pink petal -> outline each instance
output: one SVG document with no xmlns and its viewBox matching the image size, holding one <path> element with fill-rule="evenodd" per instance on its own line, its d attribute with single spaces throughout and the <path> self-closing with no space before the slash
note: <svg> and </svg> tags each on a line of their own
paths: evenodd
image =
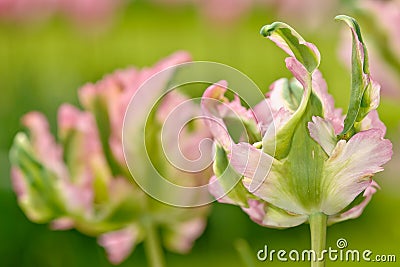
<svg viewBox="0 0 400 267">
<path fill-rule="evenodd" d="M 170 91 L 163 99 L 157 111 L 157 118 L 162 125 L 162 131 L 161 133 L 163 152 L 171 164 L 181 170 L 189 172 L 197 172 L 205 169 L 212 164 L 213 143 L 211 134 L 205 126 L 203 120 L 199 120 L 201 117 L 200 107 L 191 100 L 175 91 Z M 188 129 L 188 122 L 192 123 L 193 129 Z"/>
<path fill-rule="evenodd" d="M 366 117 L 362 120 L 361 125 L 361 130 L 363 131 L 371 129 L 377 129 L 381 131 L 382 135 L 381 137 L 383 138 L 385 136 L 386 132 L 386 127 L 384 123 L 380 120 L 378 113 L 376 110 L 371 110 Z"/>
<path fill-rule="evenodd" d="M 233 146 L 230 163 L 235 170 L 240 174 L 241 174 L 252 181 L 247 185 L 250 192 L 252 193 L 260 187 L 267 177 L 271 168 L 274 159 L 269 155 L 264 153 L 260 150 L 247 143 L 240 143 Z"/>
<path fill-rule="evenodd" d="M 331 123 L 335 131 L 335 134 L 339 134 L 343 130 L 344 122 L 344 118 L 341 113 L 341 109 L 335 109 L 334 105 L 334 101 L 333 97 L 329 94 L 327 89 L 327 85 L 320 71 L 316 70 L 313 74 L 312 79 L 313 92 L 315 93 L 321 102 L 323 107 L 324 117 L 327 120 Z"/>
<path fill-rule="evenodd" d="M 20 170 L 14 167 L 12 167 L 11 170 L 11 174 L 12 184 L 13 188 L 17 195 L 18 199 L 21 199 L 25 197 L 28 192 L 28 188 L 26 183 Z"/>
<path fill-rule="evenodd" d="M 225 150 L 229 151 L 231 150 L 232 140 L 230 136 L 226 126 L 219 113 L 218 107 L 220 104 L 219 100 L 221 99 L 226 91 L 227 83 L 226 81 L 221 81 L 216 84 L 210 86 L 204 93 L 201 102 L 202 111 L 205 118 L 205 122 L 210 130 L 213 136 L 218 142 L 219 144 L 223 146 Z"/>
<path fill-rule="evenodd" d="M 110 121 L 111 134 L 109 142 L 114 155 L 121 164 L 125 166 L 125 160 L 122 147 L 122 131 L 124 118 L 126 110 L 133 96 L 144 82 L 154 75 L 172 66 L 190 61 L 191 57 L 187 52 L 179 51 L 160 61 L 150 68 L 145 68 L 138 70 L 134 68 L 130 68 L 125 70 L 118 70 L 112 74 L 108 75 L 104 78 L 95 84 L 88 84 L 81 88 L 79 92 L 79 97 L 82 105 L 90 110 L 94 108 L 94 101 L 97 100 L 104 104 L 107 110 Z M 163 89 L 166 84 L 162 84 L 158 90 Z M 158 93 L 156 89 L 153 93 Z"/>
<path fill-rule="evenodd" d="M 272 103 L 272 101 L 265 99 L 256 105 L 253 109 L 254 115 L 259 125 L 260 131 L 261 131 L 261 135 L 264 135 L 267 130 L 270 126 L 273 121 L 273 115 L 272 115 L 274 111 L 271 106 L 270 103 Z"/>
<path fill-rule="evenodd" d="M 310 134 L 311 137 L 321 146 L 328 155 L 332 155 L 331 154 L 335 147 L 337 142 L 337 140 L 332 124 L 327 120 L 325 120 L 319 117 L 313 116 L 312 118 L 312 122 L 308 122 L 308 127 Z"/>
<path fill-rule="evenodd" d="M 248 214 L 251 220 L 261 225 L 262 225 L 264 218 L 266 215 L 264 207 L 265 207 L 265 202 L 252 199 L 249 199 L 248 202 L 249 207 L 247 208 L 242 207 L 242 210 Z"/>
<path fill-rule="evenodd" d="M 204 218 L 196 218 L 186 221 L 182 222 L 178 222 L 174 224 L 172 229 L 170 229 L 169 235 L 166 240 L 168 248 L 176 252 L 183 253 L 188 253 L 192 247 L 194 242 L 203 232 L 206 226 L 206 222 Z"/>
<path fill-rule="evenodd" d="M 286 66 L 290 72 L 291 71 L 294 76 L 300 83 L 303 87 L 305 91 L 309 90 L 308 85 L 309 79 L 310 79 L 308 71 L 305 68 L 297 59 L 293 57 L 285 58 Z"/>
<path fill-rule="evenodd" d="M 208 189 L 211 195 L 213 195 L 218 202 L 222 203 L 231 204 L 235 205 L 236 203 L 230 198 L 229 197 L 223 188 L 216 176 L 212 176 L 210 179 L 208 186 Z"/>
<path fill-rule="evenodd" d="M 280 110 L 273 115 L 273 121 L 266 130 L 263 137 L 263 151 L 267 152 L 272 155 L 273 155 L 276 149 L 276 139 L 277 133 L 283 129 L 285 125 L 289 122 L 292 117 L 292 113 L 288 111 L 284 108 L 281 108 Z"/>
<path fill-rule="evenodd" d="M 306 215 L 291 214 L 281 209 L 272 206 L 265 202 L 251 199 L 248 202 L 250 208 L 242 208 L 250 217 L 253 221 L 263 226 L 274 228 L 284 228 L 293 227 L 299 225 L 303 223 L 307 220 L 308 216 Z"/>
<path fill-rule="evenodd" d="M 63 218 L 59 218 L 53 221 L 52 221 L 50 226 L 52 230 L 68 230 L 73 228 L 75 223 L 74 222 L 71 218 L 65 217 L 61 217 Z"/>
<path fill-rule="evenodd" d="M 105 248 L 109 261 L 115 265 L 119 264 L 127 258 L 130 254 L 134 248 L 135 242 L 136 244 L 139 237 L 139 230 L 136 226 L 132 225 L 128 227 L 120 230 L 106 233 L 102 235 L 98 238 L 98 243 Z"/>
<path fill-rule="evenodd" d="M 39 160 L 40 160 L 50 169 L 57 174 L 58 177 L 62 179 L 67 179 L 68 173 L 65 166 L 63 162 L 62 153 L 63 153 L 62 148 L 58 145 L 53 137 L 50 132 L 48 123 L 45 117 L 41 113 L 37 112 L 30 112 L 23 117 L 22 120 L 23 123 L 29 130 L 33 147 Z"/>
<path fill-rule="evenodd" d="M 388 41 L 391 48 L 398 56 L 400 59 L 400 51 L 398 45 L 400 42 L 400 34 L 397 26 L 400 24 L 400 3 L 397 1 L 384 1 L 367 0 L 359 2 L 360 7 L 373 15 L 375 20 L 380 24 L 383 29 L 387 31 Z"/>
<path fill-rule="evenodd" d="M 93 183 L 93 179 L 92 174 L 86 172 L 80 174 L 80 177 L 76 177 L 79 179 L 79 183 L 75 184 L 69 181 L 62 182 L 61 187 L 61 196 L 66 207 L 67 211 L 73 214 L 78 214 L 87 218 L 93 215 L 93 204 L 94 198 Z"/>
<path fill-rule="evenodd" d="M 74 131 L 78 134 L 82 136 L 80 142 L 79 153 L 77 153 L 80 158 L 82 163 L 87 159 L 88 155 L 98 154 L 102 153 L 102 148 L 98 132 L 96 123 L 92 114 L 88 112 L 81 111 L 69 104 L 65 104 L 60 107 L 58 115 L 58 119 L 60 135 L 63 139 L 67 136 L 69 132 Z"/>
<path fill-rule="evenodd" d="M 286 78 L 281 78 L 276 81 L 270 86 L 270 90 L 267 95 L 268 100 L 269 98 L 269 103 L 273 112 L 275 112 L 281 109 L 282 108 L 286 108 L 286 101 L 283 96 L 284 89 L 287 85 L 288 81 Z"/>
<path fill-rule="evenodd" d="M 207 16 L 207 18 L 211 19 L 216 22 L 214 25 L 220 25 L 226 23 L 230 23 L 234 21 L 239 18 L 239 17 L 251 9 L 252 1 L 248 0 L 210 0 L 206 1 L 198 0 L 194 0 L 200 6 L 200 10 Z"/>
</svg>

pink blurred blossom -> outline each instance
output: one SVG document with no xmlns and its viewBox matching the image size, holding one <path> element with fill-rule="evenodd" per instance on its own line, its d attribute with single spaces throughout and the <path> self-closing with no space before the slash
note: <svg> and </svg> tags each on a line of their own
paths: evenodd
<svg viewBox="0 0 400 267">
<path fill-rule="evenodd" d="M 113 15 L 124 2 L 123 0 L 0 0 L 0 20 L 23 22 L 46 20 L 47 19 L 55 14 L 60 14 L 65 15 L 68 19 L 80 24 L 101 24 L 110 20 Z"/>
<path fill-rule="evenodd" d="M 169 250 L 186 253 L 204 230 L 206 222 L 207 207 L 188 209 L 181 209 L 153 202 L 150 209 L 145 205 L 149 200 L 136 184 L 130 181 L 132 178 L 128 171 L 122 150 L 122 131 L 124 114 L 131 98 L 144 81 L 153 75 L 173 65 L 190 61 L 190 55 L 185 52 L 177 52 L 151 67 L 142 69 L 134 68 L 119 70 L 96 83 L 83 86 L 79 91 L 79 98 L 85 110 L 81 110 L 69 104 L 63 104 L 58 110 L 58 142 L 50 132 L 50 128 L 45 116 L 38 112 L 31 112 L 24 116 L 22 121 L 29 131 L 29 137 L 23 133 L 17 134 L 14 145 L 10 153 L 13 162 L 12 173 L 13 186 L 17 194 L 19 204 L 29 219 L 39 223 L 50 223 L 53 230 L 64 230 L 74 228 L 85 234 L 98 237 L 98 243 L 104 247 L 111 263 L 118 264 L 128 257 L 136 244 L 146 238 L 146 232 L 142 226 L 143 218 L 151 218 L 158 227 L 166 228 L 168 233 L 163 237 L 165 245 Z M 192 155 L 196 151 L 189 146 L 208 137 L 209 133 L 202 124 L 197 123 L 195 132 L 183 131 L 183 154 Z M 161 102 L 161 108 L 156 113 L 157 120 L 162 125 L 174 104 L 185 102 L 188 98 L 179 92 L 173 92 Z M 188 185 L 195 185 L 208 178 L 203 174 L 193 175 L 165 166 L 166 173 Z M 137 157 L 134 162 L 142 165 L 142 157 Z M 177 197 L 183 198 L 204 197 L 182 195 Z M 105 132 L 109 139 L 101 140 Z M 98 124 L 101 119 L 109 124 Z"/>
</svg>

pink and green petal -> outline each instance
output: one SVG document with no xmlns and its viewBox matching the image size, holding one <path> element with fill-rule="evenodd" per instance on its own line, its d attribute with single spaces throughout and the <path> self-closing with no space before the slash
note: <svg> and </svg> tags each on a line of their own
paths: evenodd
<svg viewBox="0 0 400 267">
<path fill-rule="evenodd" d="M 335 136 L 335 131 L 330 121 L 322 119 L 322 118 L 317 116 L 313 116 L 312 118 L 312 122 L 308 122 L 308 127 L 310 134 L 311 137 L 322 147 L 327 154 L 327 155 L 331 155 L 336 145 L 337 141 L 336 134 Z"/>
<path fill-rule="evenodd" d="M 263 151 L 268 154 L 273 155 L 275 158 L 280 159 L 285 158 L 289 152 L 293 136 L 298 124 L 302 118 L 308 104 L 310 98 L 311 92 L 311 87 L 312 83 L 311 76 L 304 67 L 299 61 L 292 57 L 286 59 L 286 63 L 288 68 L 293 74 L 297 80 L 301 83 L 304 89 L 303 92 L 303 96 L 297 109 L 289 118 L 284 120 L 285 123 L 277 127 L 275 125 L 275 130 L 276 134 L 274 140 L 275 142 L 273 146 L 271 146 L 271 136 L 264 136 L 263 141 Z"/>
<path fill-rule="evenodd" d="M 136 244 L 140 242 L 142 238 L 141 230 L 135 225 L 131 225 L 123 229 L 110 232 L 106 233 L 102 235 L 98 238 L 98 243 L 106 250 L 107 256 L 110 262 L 116 265 L 120 264 L 123 261 L 130 255 L 134 248 Z"/>
<path fill-rule="evenodd" d="M 61 146 L 57 144 L 54 137 L 50 132 L 50 128 L 46 118 L 45 119 L 44 115 L 38 112 L 30 112 L 23 117 L 22 120 L 23 125 L 28 128 L 30 136 L 31 143 L 35 154 L 37 158 L 41 161 L 50 169 L 54 172 L 62 179 L 67 179 L 68 175 L 68 172 L 63 162 L 63 150 Z"/>
<path fill-rule="evenodd" d="M 247 143 L 239 143 L 234 145 L 230 157 L 230 163 L 235 170 L 240 174 L 251 180 L 247 187 L 250 193 L 252 193 L 260 187 L 267 177 L 272 165 L 275 160 L 274 158 L 251 145 Z"/>
<path fill-rule="evenodd" d="M 333 215 L 338 213 L 351 203 L 356 197 L 369 186 L 371 182 L 371 178 L 374 174 L 383 170 L 382 166 L 390 160 L 392 155 L 392 145 L 390 141 L 382 138 L 382 131 L 378 129 L 371 129 L 366 131 L 360 132 L 355 135 L 348 141 L 342 140 L 338 142 L 330 157 L 325 163 L 322 184 L 324 189 L 320 208 L 326 215 Z"/>
<path fill-rule="evenodd" d="M 262 35 L 269 38 L 273 42 L 292 57 L 297 59 L 307 70 L 310 74 L 319 66 L 320 60 L 320 54 L 318 50 L 314 44 L 306 42 L 295 30 L 288 25 L 284 23 L 280 22 L 276 22 L 265 26 L 261 30 Z"/>
<path fill-rule="evenodd" d="M 382 121 L 380 119 L 377 111 L 375 110 L 373 110 L 368 113 L 368 114 L 362 121 L 360 127 L 360 131 L 363 131 L 371 129 L 379 129 L 382 133 L 382 138 L 385 136 L 386 132 L 386 127 Z"/>
<path fill-rule="evenodd" d="M 286 212 L 286 211 L 273 206 L 266 202 L 252 199 L 249 199 L 249 208 L 242 208 L 249 216 L 252 220 L 260 225 L 272 228 L 280 228 L 278 229 L 293 227 L 301 224 L 308 220 L 308 215 L 299 215 Z"/>
<path fill-rule="evenodd" d="M 370 184 L 366 189 L 363 194 L 364 200 L 363 198 L 362 202 L 346 211 L 338 214 L 334 215 L 328 217 L 328 225 L 336 223 L 350 219 L 354 219 L 360 217 L 364 210 L 371 200 L 373 195 L 377 192 L 378 189 L 380 189 L 379 185 L 373 180 Z"/>
<path fill-rule="evenodd" d="M 172 251 L 180 253 L 188 253 L 193 246 L 195 240 L 203 233 L 206 226 L 206 221 L 203 217 L 198 217 L 187 221 L 181 222 L 177 222 L 169 226 L 164 235 L 164 241 L 167 248 Z"/>
<path fill-rule="evenodd" d="M 324 79 L 321 72 L 317 70 L 313 73 L 312 80 L 312 89 L 313 93 L 317 96 L 320 101 L 322 105 L 323 111 L 323 117 L 331 123 L 334 129 L 336 135 L 340 133 L 343 129 L 343 122 L 344 118 L 342 114 L 342 109 L 336 109 L 334 105 L 334 100 L 332 96 L 328 93 L 326 81 Z"/>
</svg>

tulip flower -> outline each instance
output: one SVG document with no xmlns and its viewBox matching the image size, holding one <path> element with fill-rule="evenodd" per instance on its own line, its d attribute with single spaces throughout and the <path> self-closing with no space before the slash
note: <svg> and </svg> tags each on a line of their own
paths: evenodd
<svg viewBox="0 0 400 267">
<path fill-rule="evenodd" d="M 254 222 L 266 227 L 279 228 L 293 227 L 308 222 L 311 230 L 312 249 L 319 254 L 325 247 L 326 226 L 335 223 L 360 216 L 373 195 L 380 186 L 372 179 L 374 174 L 383 170 L 382 166 L 392 158 L 392 143 L 385 139 L 385 126 L 379 119 L 376 109 L 379 103 L 379 85 L 372 80 L 369 70 L 367 50 L 363 42 L 359 26 L 354 19 L 343 15 L 336 18 L 345 22 L 350 28 L 353 39 L 352 62 L 351 97 L 347 115 L 343 116 L 341 110 L 334 107 L 334 101 L 327 91 L 327 86 L 318 67 L 320 63 L 320 54 L 315 45 L 306 41 L 292 28 L 285 23 L 277 22 L 262 27 L 261 34 L 275 43 L 289 55 L 285 62 L 294 79 L 280 79 L 273 83 L 265 100 L 253 108 L 242 107 L 239 95 L 232 100 L 225 96 L 228 84 L 222 81 L 209 87 L 202 96 L 202 108 L 204 115 L 208 117 L 207 124 L 215 140 L 216 154 L 214 165 L 214 174 L 209 183 L 210 192 L 217 197 L 224 195 L 219 201 L 240 206 Z M 240 180 L 233 189 L 227 186 L 228 181 Z M 324 266 L 323 262 L 313 261 L 311 266 Z M 243 124 L 241 129 L 234 125 L 229 125 L 235 121 Z"/>
<path fill-rule="evenodd" d="M 29 136 L 22 132 L 17 134 L 10 155 L 12 166 L 12 179 L 20 206 L 30 220 L 37 223 L 49 223 L 53 229 L 61 230 L 74 228 L 83 233 L 98 238 L 98 243 L 105 248 L 110 261 L 115 264 L 122 262 L 131 252 L 136 244 L 144 240 L 152 266 L 163 266 L 157 235 L 158 230 L 162 230 L 164 244 L 169 250 L 182 253 L 189 252 L 195 239 L 203 232 L 206 220 L 207 207 L 184 209 L 169 206 L 151 199 L 134 183 L 123 156 L 122 135 L 123 118 L 130 99 L 146 79 L 170 66 L 189 61 L 189 55 L 184 52 L 179 52 L 158 63 L 153 68 L 119 70 L 95 84 L 88 84 L 79 90 L 80 100 L 85 109 L 81 110 L 69 104 L 61 105 L 58 114 L 58 141 L 50 132 L 48 123 L 42 113 L 32 112 L 24 116 L 22 121 L 29 131 Z M 161 132 L 161 126 L 168 115 L 171 106 L 186 101 L 187 96 L 175 91 L 167 95 L 160 104 L 160 108 L 154 113 L 155 118 L 151 142 L 158 144 L 157 134 Z M 187 182 L 197 182 L 205 177 L 199 174 L 195 177 L 160 164 L 167 177 L 172 176 Z M 192 132 L 185 132 L 183 143 L 192 144 L 202 137 L 208 137 L 208 131 L 199 130 L 200 124 L 195 124 Z M 142 158 L 137 156 L 134 163 L 140 166 Z"/>
</svg>

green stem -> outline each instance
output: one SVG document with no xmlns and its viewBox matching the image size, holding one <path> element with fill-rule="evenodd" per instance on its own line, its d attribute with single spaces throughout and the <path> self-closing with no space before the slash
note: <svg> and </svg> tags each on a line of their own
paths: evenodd
<svg viewBox="0 0 400 267">
<path fill-rule="evenodd" d="M 149 262 L 149 266 L 154 267 L 165 267 L 165 262 L 163 253 L 158 234 L 156 227 L 153 222 L 150 220 L 148 221 L 147 221 L 145 225 L 146 229 L 146 233 L 147 235 L 144 244 L 147 258 Z"/>
<path fill-rule="evenodd" d="M 309 218 L 311 237 L 311 250 L 312 250 L 316 253 L 317 257 L 316 261 L 311 260 L 311 267 L 324 267 L 325 265 L 325 261 L 320 259 L 324 256 L 322 252 L 324 249 L 325 251 L 326 241 L 327 218 L 326 214 L 321 213 L 314 213 L 316 214 L 312 214 Z"/>
<path fill-rule="evenodd" d="M 240 239 L 236 241 L 234 245 L 245 267 L 255 267 L 254 259 L 253 258 L 253 254 L 249 245 L 245 240 L 241 239 Z"/>
</svg>

